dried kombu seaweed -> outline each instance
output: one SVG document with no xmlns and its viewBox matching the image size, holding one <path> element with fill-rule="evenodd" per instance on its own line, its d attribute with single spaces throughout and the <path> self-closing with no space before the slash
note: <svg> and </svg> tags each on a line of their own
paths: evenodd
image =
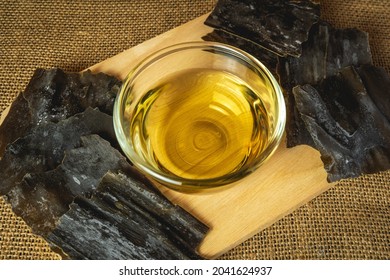
<svg viewBox="0 0 390 280">
<path fill-rule="evenodd" d="M 31 116 L 29 111 L 28 102 L 24 98 L 22 94 L 19 94 L 12 104 L 6 118 L 3 121 L 0 126 L 0 159 L 8 143 L 12 142 L 19 137 L 27 133 L 31 127 Z"/>
<path fill-rule="evenodd" d="M 28 174 L 24 176 L 23 180 L 8 192 L 6 196 L 12 207 L 15 214 L 21 217 L 32 229 L 34 233 L 45 236 L 49 232 L 53 230 L 58 219 L 69 209 L 69 205 L 76 196 L 86 197 L 90 197 L 98 185 L 101 178 L 109 171 L 121 170 L 126 171 L 131 168 L 125 157 L 111 146 L 108 142 L 97 135 L 81 136 L 81 147 L 65 151 L 65 156 L 63 161 L 56 169 L 45 172 Z"/>
<path fill-rule="evenodd" d="M 54 247 L 58 247 L 69 257 L 73 259 L 197 259 L 201 257 L 195 252 L 197 247 L 207 231 L 207 227 L 179 207 L 172 205 L 163 195 L 144 187 L 147 182 L 136 180 L 121 173 L 117 174 L 109 172 L 104 176 L 97 192 L 91 199 L 76 199 L 67 213 L 62 216 L 55 230 L 46 238 Z"/>
<path fill-rule="evenodd" d="M 299 113 L 314 142 L 315 148 L 320 151 L 322 160 L 328 175 L 328 182 L 386 170 L 390 168 L 390 123 L 389 119 L 390 97 L 390 77 L 384 70 L 371 65 L 364 65 L 357 69 L 349 67 L 342 69 L 337 75 L 327 78 L 317 86 L 306 85 L 295 87 L 293 91 Z"/>
<path fill-rule="evenodd" d="M 69 73 L 57 68 L 48 70 L 42 69 L 37 69 L 31 79 L 24 92 L 17 97 L 12 106 L 6 118 L 0 128 L 0 156 L 3 152 L 7 144 L 12 142 L 18 138 L 24 136 L 28 130 L 37 125 L 49 122 L 57 122 L 65 119 L 77 113 L 82 113 L 87 107 L 98 108 L 103 112 L 112 115 L 113 104 L 121 83 L 120 81 L 113 77 L 102 73 L 93 74 L 89 71 L 78 73 Z"/>
<path fill-rule="evenodd" d="M 19 183 L 8 192 L 5 199 L 11 204 L 13 212 L 18 216 L 22 218 L 31 229 L 33 233 L 44 236 L 55 228 L 56 223 L 61 216 L 69 210 L 69 205 L 74 199 L 66 190 L 64 186 L 67 184 L 64 177 L 50 176 L 51 175 L 58 175 L 49 173 L 40 173 L 26 174 L 20 183 Z"/>
<path fill-rule="evenodd" d="M 112 170 L 127 170 L 131 168 L 129 163 L 125 157 L 117 150 L 111 146 L 109 142 L 105 140 L 98 135 L 94 135 L 81 136 L 81 146 L 77 148 L 65 151 L 65 156 L 60 166 L 54 171 L 60 176 L 65 177 L 67 182 L 66 189 L 74 196 L 84 196 L 89 197 L 96 188 L 100 180 L 107 171 Z"/>
<path fill-rule="evenodd" d="M 301 54 L 301 43 L 307 40 L 308 33 L 312 25 L 319 20 L 320 12 L 320 5 L 316 4 L 309 0 L 292 1 L 284 0 L 271 0 L 267 1 L 247 0 L 219 0 L 216 5 L 210 16 L 206 19 L 205 24 L 215 28 L 224 30 L 252 41 L 282 56 L 290 55 L 299 57 Z"/>
<path fill-rule="evenodd" d="M 363 65 L 357 69 L 358 73 L 364 84 L 366 89 L 375 105 L 386 118 L 390 123 L 390 79 L 388 74 L 385 69 L 378 67 L 374 67 L 368 64 L 367 65 Z"/>
<path fill-rule="evenodd" d="M 201 38 L 206 41 L 211 41 L 223 43 L 236 47 L 247 52 L 255 57 L 266 66 L 271 73 L 276 76 L 277 74 L 278 57 L 275 53 L 271 52 L 260 46 L 252 42 L 241 37 L 235 36 L 234 34 L 228 33 L 222 30 L 213 30 L 212 32 Z"/>
<path fill-rule="evenodd" d="M 311 29 L 308 40 L 302 46 L 302 54 L 300 58 L 292 57 L 280 58 L 278 68 L 281 84 L 286 94 L 287 111 L 288 115 L 286 128 L 287 136 L 287 146 L 292 147 L 301 144 L 314 145 L 310 136 L 307 132 L 304 124 L 300 118 L 295 105 L 294 95 L 292 93 L 293 86 L 309 84 L 315 85 L 327 77 L 334 75 L 342 68 L 348 66 L 357 66 L 372 63 L 372 59 L 369 45 L 368 34 L 357 29 L 338 29 L 331 27 L 327 22 L 320 22 Z"/>
<path fill-rule="evenodd" d="M 144 177 L 140 177 L 134 176 L 134 172 L 126 175 L 120 174 L 112 174 L 104 177 L 96 195 L 105 200 L 115 204 L 122 212 L 126 212 L 131 209 L 140 212 L 144 212 L 145 217 L 151 221 L 156 220 L 161 222 L 157 225 L 163 230 L 165 230 L 167 235 L 171 236 L 183 247 L 189 246 L 189 250 L 193 250 L 201 241 L 208 228 L 190 214 L 177 205 L 174 205 L 168 200 Z M 128 180 L 129 175 L 134 180 Z M 114 200 L 110 197 L 115 196 Z M 149 187 L 147 190 L 144 186 Z"/>
<path fill-rule="evenodd" d="M 280 58 L 279 72 L 281 76 L 282 86 L 289 89 L 297 85 L 310 84 L 315 84 L 327 77 L 337 74 L 340 69 L 349 66 L 358 66 L 364 64 L 371 64 L 372 60 L 369 43 L 368 34 L 355 28 L 339 29 L 334 28 L 328 23 L 321 21 L 313 26 L 310 31 L 308 41 L 302 44 L 302 54 L 299 58 L 293 57 Z"/>
<path fill-rule="evenodd" d="M 32 114 L 33 124 L 50 121 L 57 122 L 75 114 L 84 111 L 87 107 L 97 108 L 101 111 L 112 115 L 113 105 L 115 98 L 121 84 L 121 82 L 114 77 L 101 73 L 93 74 L 89 71 L 78 73 L 68 73 L 58 68 L 48 70 L 42 69 L 37 69 L 23 94 L 24 98 L 28 101 Z"/>
<path fill-rule="evenodd" d="M 65 120 L 55 123 L 49 122 L 43 125 L 36 126 L 25 136 L 16 140 L 11 144 L 7 146 L 3 157 L 0 161 L 0 182 L 2 182 L 0 186 L 0 195 L 5 194 L 28 173 L 35 173 L 47 171 L 55 168 L 60 164 L 64 157 L 64 151 L 74 148 L 80 145 L 80 137 L 84 135 L 93 134 L 98 134 L 109 140 L 112 144 L 116 142 L 112 122 L 112 117 L 95 109 L 88 108 L 85 112 L 73 116 Z"/>
</svg>

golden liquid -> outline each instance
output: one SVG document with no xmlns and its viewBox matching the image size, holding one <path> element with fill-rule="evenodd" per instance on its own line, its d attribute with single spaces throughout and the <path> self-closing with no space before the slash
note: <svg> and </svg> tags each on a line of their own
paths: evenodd
<svg viewBox="0 0 390 280">
<path fill-rule="evenodd" d="M 267 145 L 269 129 L 269 117 L 263 103 L 245 82 L 233 75 L 222 71 L 199 69 L 187 70 L 189 71 L 178 72 L 161 81 L 149 90 L 136 106 L 134 112 L 135 116 L 130 126 L 130 140 L 139 155 L 165 173 L 169 173 L 188 179 L 212 179 L 239 170 L 243 165 L 248 164 Z"/>
</svg>

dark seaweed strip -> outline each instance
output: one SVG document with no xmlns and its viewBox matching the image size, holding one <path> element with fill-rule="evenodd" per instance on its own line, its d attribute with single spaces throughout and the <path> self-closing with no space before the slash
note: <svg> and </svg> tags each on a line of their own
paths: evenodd
<svg viewBox="0 0 390 280">
<path fill-rule="evenodd" d="M 277 55 L 254 43 L 250 41 L 240 37 L 236 36 L 233 34 L 225 32 L 222 30 L 215 30 L 201 38 L 206 41 L 211 41 L 218 42 L 234 46 L 238 48 L 247 52 L 255 57 L 266 66 L 275 77 L 277 74 L 276 68 L 277 70 L 278 59 Z"/>
<path fill-rule="evenodd" d="M 62 176 L 66 178 L 67 184 L 66 189 L 74 196 L 78 196 L 89 197 L 95 190 L 104 174 L 105 174 L 109 171 L 121 170 L 126 171 L 131 168 L 125 157 L 117 150 L 111 146 L 109 142 L 105 140 L 98 135 L 90 135 L 86 136 L 81 136 L 81 147 L 69 150 L 65 152 L 65 156 L 63 161 L 57 170 Z"/>
<path fill-rule="evenodd" d="M 24 98 L 22 94 L 19 94 L 12 104 L 6 118 L 3 121 L 0 127 L 0 158 L 2 157 L 4 152 L 7 145 L 12 142 L 16 139 L 21 135 L 25 135 L 30 128 L 31 117 L 28 106 L 28 102 Z"/>
<path fill-rule="evenodd" d="M 288 117 L 286 126 L 287 138 L 287 146 L 291 147 L 302 144 L 306 144 L 314 147 L 311 137 L 306 130 L 305 125 L 301 119 L 295 105 L 295 100 L 292 91 L 295 86 L 308 84 L 315 85 L 319 83 L 327 77 L 333 76 L 341 69 L 347 66 L 359 66 L 365 64 L 371 64 L 372 60 L 367 33 L 356 29 L 336 29 L 325 22 L 320 22 L 313 26 L 309 34 L 308 41 L 302 44 L 302 55 L 298 58 L 292 57 L 280 58 L 278 69 L 282 87 L 287 94 L 286 100 Z"/>
<path fill-rule="evenodd" d="M 295 103 L 294 95 L 292 93 L 293 87 L 297 85 L 311 84 L 315 84 L 326 77 L 326 51 L 328 47 L 329 35 L 328 25 L 316 24 L 311 30 L 309 34 L 309 38 L 307 42 L 303 43 L 302 48 L 302 54 L 300 58 L 288 57 L 279 61 L 278 70 L 282 87 L 285 91 L 286 96 L 285 97 L 287 112 L 286 135 L 287 133 L 287 147 L 292 147 L 301 144 L 306 144 L 312 146 L 314 146 L 312 139 L 307 131 L 304 123 L 300 117 L 297 109 Z"/>
<path fill-rule="evenodd" d="M 103 185 L 98 188 L 104 193 L 89 199 L 76 199 L 71 208 L 60 220 L 58 226 L 47 238 L 53 245 L 58 247 L 71 258 L 78 259 L 177 259 L 200 258 L 194 252 L 188 254 L 188 251 L 171 240 L 171 236 L 166 234 L 162 227 L 161 220 L 151 219 L 144 213 L 140 213 L 138 206 L 127 201 L 125 205 L 122 199 L 130 195 L 132 190 L 138 191 L 144 184 L 126 176 L 109 173 L 102 179 Z M 155 193 L 149 191 L 145 188 L 147 202 L 146 206 L 152 207 L 161 202 L 160 198 L 156 200 Z M 109 189 L 106 184 L 116 186 Z M 114 188 L 116 193 L 109 192 Z M 160 207 L 165 207 L 165 203 Z"/>
<path fill-rule="evenodd" d="M 58 176 L 57 172 L 44 173 L 26 174 L 21 182 L 14 187 L 7 193 L 6 198 L 11 205 L 13 211 L 17 216 L 21 217 L 32 230 L 36 234 L 43 236 L 54 229 L 59 218 L 60 217 L 69 210 L 69 204 L 73 202 L 73 197 L 67 191 L 65 187 L 67 183 L 64 177 Z"/>
<path fill-rule="evenodd" d="M 390 104 L 388 90 L 383 90 L 376 85 L 375 89 L 371 86 L 382 81 L 389 83 L 390 79 L 387 73 L 372 65 L 360 67 L 357 71 L 352 67 L 343 68 L 338 75 L 325 79 L 320 85 L 314 87 L 309 85 L 295 87 L 293 91 L 297 107 L 306 126 L 315 144 L 315 148 L 319 150 L 330 182 L 386 170 L 390 168 L 390 123 L 386 116 L 377 105 L 379 100 L 385 103 L 381 108 L 389 108 Z M 359 74 L 366 78 L 370 75 L 370 86 L 366 87 Z M 373 73 L 379 74 L 377 76 L 371 75 Z"/>
<path fill-rule="evenodd" d="M 69 205 L 76 196 L 90 197 L 97 187 L 102 177 L 110 170 L 114 171 L 119 170 L 127 171 L 130 167 L 125 158 L 115 149 L 111 147 L 109 143 L 97 135 L 81 136 L 81 147 L 65 151 L 65 156 L 63 161 L 56 169 L 40 173 L 27 174 L 22 181 L 9 191 L 6 197 L 11 204 L 12 208 L 16 215 L 20 216 L 32 229 L 34 233 L 44 236 L 49 232 L 53 230 L 58 219 L 69 209 Z"/>
<path fill-rule="evenodd" d="M 169 240 L 162 236 L 160 232 L 141 219 L 139 221 L 135 215 L 130 219 L 120 213 L 100 202 L 89 200 L 85 200 L 77 199 L 71 206 L 71 210 L 62 216 L 56 229 L 48 236 L 47 240 L 53 245 L 59 247 L 70 259 L 90 259 L 94 260 L 101 259 L 113 260 L 124 259 L 142 259 L 146 260 L 155 259 L 187 259 Z"/>
<path fill-rule="evenodd" d="M 372 57 L 369 42 L 369 35 L 365 32 L 355 28 L 338 29 L 329 27 L 329 40 L 326 59 L 326 76 L 328 77 L 337 74 L 341 68 L 352 66 L 358 66 L 366 64 L 372 64 Z"/>
<path fill-rule="evenodd" d="M 23 94 L 25 99 L 28 101 L 33 118 L 32 117 L 33 124 L 45 123 L 49 121 L 56 122 L 63 120 L 75 114 L 84 111 L 87 107 L 97 108 L 101 111 L 106 113 L 112 115 L 113 105 L 115 98 L 121 84 L 119 80 L 103 73 L 93 74 L 89 71 L 78 73 L 68 73 L 58 68 L 48 70 L 42 69 L 37 69 Z"/>
<path fill-rule="evenodd" d="M 327 52 L 329 41 L 330 26 L 324 22 L 320 22 L 312 27 L 310 31 L 308 40 L 302 44 L 302 55 L 298 58 L 292 57 L 280 58 L 279 67 L 278 71 L 281 77 L 281 83 L 282 87 L 291 90 L 295 85 L 311 84 L 315 84 L 322 80 L 326 77 L 327 61 Z"/>
<path fill-rule="evenodd" d="M 77 100 L 70 90 L 67 89 L 67 85 L 68 81 L 66 73 L 60 69 L 56 68 L 50 70 L 40 69 L 38 67 L 35 71 L 23 94 L 24 98 L 27 100 L 32 117 L 31 121 L 31 125 L 35 125 L 44 124 L 48 122 L 57 122 L 75 114 L 83 111 L 80 105 L 76 102 Z M 78 84 L 73 81 L 72 80 L 73 84 Z"/>
<path fill-rule="evenodd" d="M 79 73 L 72 73 L 73 79 L 77 81 L 80 81 L 80 85 L 75 85 L 77 86 L 71 88 L 71 90 L 78 100 L 83 109 L 90 107 L 97 108 L 101 111 L 106 113 L 112 115 L 113 111 L 113 108 L 116 96 L 121 86 L 121 81 L 112 76 L 106 74 L 101 72 L 94 74 L 89 70 Z M 83 90 L 76 90 L 80 88 Z"/>
<path fill-rule="evenodd" d="M 289 55 L 299 57 L 301 54 L 301 44 L 307 40 L 308 33 L 312 25 L 319 20 L 320 12 L 320 6 L 308 0 L 295 1 L 279 0 L 262 1 L 250 0 L 219 0 L 216 5 L 210 16 L 206 19 L 205 24 L 217 29 L 221 29 L 252 41 L 276 53 L 281 56 Z"/>
<path fill-rule="evenodd" d="M 0 129 L 0 155 L 4 152 L 6 145 L 27 134 L 29 130 L 38 125 L 44 124 L 48 122 L 58 122 L 83 111 L 88 107 L 97 108 L 101 111 L 106 113 L 112 116 L 113 105 L 115 98 L 121 84 L 121 82 L 115 78 L 102 73 L 93 74 L 89 71 L 78 73 L 69 73 L 57 68 L 48 70 L 42 69 L 37 69 L 34 73 L 24 92 L 20 94 L 14 102 Z"/>
<path fill-rule="evenodd" d="M 208 229 L 205 225 L 180 207 L 174 205 L 161 194 L 145 189 L 144 185 L 151 185 L 151 183 L 134 181 L 129 180 L 128 177 L 122 174 L 107 174 L 103 179 L 96 195 L 103 199 L 107 199 L 116 205 L 126 213 L 130 211 L 136 211 L 146 219 L 152 221 L 159 221 L 159 227 L 178 244 L 178 246 L 192 250 L 200 243 Z M 113 202 L 112 195 L 115 199 Z"/>
<path fill-rule="evenodd" d="M 60 164 L 64 156 L 64 151 L 80 146 L 80 136 L 91 134 L 98 134 L 112 143 L 116 142 L 112 122 L 112 117 L 104 113 L 89 108 L 84 112 L 73 116 L 56 124 L 51 122 L 35 127 L 24 137 L 7 146 L 4 156 L 0 161 L 0 183 L 0 194 L 4 195 L 21 180 L 28 173 L 36 173 L 43 172 L 54 169 Z"/>
<path fill-rule="evenodd" d="M 377 67 L 372 66 L 367 64 L 368 65 L 363 65 L 357 69 L 358 72 L 367 90 L 370 94 L 371 99 L 372 99 L 376 106 L 387 119 L 390 123 L 390 77 L 387 73 L 385 69 Z"/>
</svg>

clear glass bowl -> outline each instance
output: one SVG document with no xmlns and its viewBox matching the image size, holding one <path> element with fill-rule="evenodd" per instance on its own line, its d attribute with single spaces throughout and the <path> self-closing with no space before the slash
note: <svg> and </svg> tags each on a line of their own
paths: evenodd
<svg viewBox="0 0 390 280">
<path fill-rule="evenodd" d="M 123 84 L 114 106 L 114 127 L 120 146 L 131 162 L 146 175 L 169 187 L 182 191 L 212 188 L 229 184 L 241 179 L 255 170 L 273 154 L 280 142 L 284 131 L 286 119 L 285 103 L 281 89 L 274 77 L 262 63 L 244 51 L 224 44 L 209 42 L 189 42 L 170 46 L 151 54 L 137 65 L 128 75 Z"/>
</svg>

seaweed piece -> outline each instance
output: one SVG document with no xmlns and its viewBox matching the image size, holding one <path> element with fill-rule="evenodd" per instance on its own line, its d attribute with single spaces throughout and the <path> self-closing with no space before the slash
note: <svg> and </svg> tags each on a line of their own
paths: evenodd
<svg viewBox="0 0 390 280">
<path fill-rule="evenodd" d="M 97 187 L 104 174 L 109 171 L 121 170 L 125 171 L 131 168 L 129 163 L 126 158 L 107 141 L 102 138 L 98 135 L 92 134 L 94 135 L 81 136 L 81 146 L 77 148 L 65 151 L 65 157 L 61 164 L 54 172 L 59 176 L 65 177 L 66 185 L 66 190 L 73 196 L 80 196 L 89 197 Z"/>
<path fill-rule="evenodd" d="M 57 227 L 47 238 L 52 246 L 60 248 L 69 257 L 73 259 L 197 259 L 201 258 L 196 252 L 196 247 L 202 239 L 207 230 L 206 226 L 179 207 L 173 205 L 163 196 L 144 187 L 146 182 L 136 180 L 121 173 L 117 174 L 110 172 L 104 176 L 97 192 L 91 199 L 76 199 L 67 213 L 62 216 Z"/>
<path fill-rule="evenodd" d="M 280 58 L 279 72 L 282 78 L 282 86 L 291 89 L 296 85 L 311 84 L 316 84 L 325 78 L 337 74 L 340 69 L 349 66 L 358 66 L 364 64 L 372 64 L 372 58 L 369 43 L 368 33 L 354 28 L 338 29 L 334 28 L 328 23 L 321 21 L 313 26 L 310 31 L 308 40 L 302 44 L 302 54 L 299 58 L 293 57 Z"/>
<path fill-rule="evenodd" d="M 287 113 L 288 114 L 286 127 L 287 137 L 287 146 L 291 147 L 302 144 L 306 144 L 314 147 L 314 144 L 303 123 L 296 108 L 294 97 L 292 91 L 295 86 L 308 84 L 315 85 L 327 77 L 337 74 L 340 69 L 349 66 L 359 66 L 365 64 L 371 64 L 372 60 L 369 43 L 368 34 L 360 30 L 352 28 L 344 29 L 337 29 L 325 22 L 321 21 L 313 26 L 310 31 L 308 41 L 302 44 L 302 54 L 300 58 L 292 57 L 280 58 L 278 68 L 281 84 L 286 93 Z"/>
<path fill-rule="evenodd" d="M 28 106 L 28 102 L 24 99 L 22 94 L 19 94 L 14 101 L 11 106 L 6 118 L 3 121 L 0 126 L 0 158 L 1 158 L 8 143 L 12 142 L 19 137 L 26 134 L 30 128 L 31 117 Z"/>
<path fill-rule="evenodd" d="M 145 212 L 143 217 L 149 219 L 152 224 L 154 220 L 160 220 L 158 226 L 168 234 L 174 238 L 181 247 L 186 247 L 188 244 L 191 251 L 201 242 L 208 228 L 190 214 L 180 207 L 173 204 L 159 191 L 153 185 L 146 177 L 136 179 L 133 173 L 121 174 L 117 174 L 108 174 L 104 177 L 96 195 L 112 204 L 115 203 L 118 208 L 123 212 L 136 211 L 140 213 Z M 128 179 L 129 175 L 133 180 Z M 111 199 L 113 195 L 116 199 Z"/>
<path fill-rule="evenodd" d="M 214 30 L 201 38 L 206 41 L 211 41 L 218 42 L 230 45 L 238 48 L 243 50 L 257 58 L 261 62 L 268 68 L 275 77 L 277 74 L 278 56 L 274 53 L 267 50 L 259 45 L 252 42 L 241 37 L 235 36 L 234 34 L 228 33 L 222 30 Z"/>
<path fill-rule="evenodd" d="M 294 96 L 292 93 L 293 86 L 308 84 L 316 84 L 326 77 L 326 59 L 327 55 L 326 53 L 329 42 L 329 25 L 321 23 L 314 25 L 309 34 L 308 41 L 302 44 L 302 54 L 300 58 L 290 57 L 282 58 L 279 60 L 278 71 L 280 78 L 282 88 L 284 89 L 287 112 L 286 130 L 287 140 L 287 147 L 293 147 L 297 145 L 304 144 L 314 147 L 314 144 L 296 107 Z"/>
<path fill-rule="evenodd" d="M 0 129 L 0 155 L 4 152 L 6 145 L 23 136 L 34 126 L 44 124 L 48 122 L 58 122 L 78 113 L 83 112 L 87 107 L 97 108 L 101 111 L 111 115 L 116 94 L 122 82 L 113 77 L 102 73 L 92 74 L 89 70 L 79 73 L 68 73 L 58 68 L 47 70 L 38 68 L 34 73 L 24 92 L 20 94 L 14 102 Z"/>
<path fill-rule="evenodd" d="M 62 215 L 68 211 L 69 205 L 76 196 L 86 197 L 90 197 L 97 187 L 102 177 L 109 171 L 114 171 L 119 170 L 128 171 L 131 167 L 124 156 L 111 146 L 108 142 L 97 135 L 89 135 L 87 136 L 81 136 L 81 147 L 65 151 L 65 156 L 63 161 L 56 169 L 45 172 L 29 174 L 25 175 L 22 181 L 9 191 L 6 196 L 12 207 L 15 214 L 23 218 L 27 225 L 31 227 L 34 233 L 44 236 L 55 228 L 56 222 Z"/>
<path fill-rule="evenodd" d="M 101 111 L 111 115 L 115 98 L 121 84 L 121 82 L 113 77 L 103 73 L 92 74 L 90 70 L 79 73 L 68 73 L 58 68 L 48 70 L 42 69 L 37 69 L 23 94 L 24 98 L 28 101 L 32 115 L 32 120 L 34 124 L 43 123 L 50 121 L 55 122 L 65 119 L 75 114 L 84 111 L 87 107 L 97 108 Z"/>
<path fill-rule="evenodd" d="M 379 67 L 375 67 L 369 64 L 363 65 L 356 69 L 366 88 L 369 93 L 371 98 L 375 105 L 386 118 L 390 123 L 390 80 L 388 75 L 385 69 Z"/>
<path fill-rule="evenodd" d="M 88 108 L 85 112 L 73 116 L 56 124 L 51 122 L 34 127 L 26 136 L 18 139 L 7 147 L 3 157 L 0 161 L 0 182 L 3 182 L 0 186 L 0 195 L 5 194 L 28 173 L 33 173 L 44 172 L 56 168 L 61 162 L 64 156 L 66 150 L 74 148 L 80 145 L 80 137 L 84 135 L 93 134 L 98 134 L 112 143 L 116 143 L 115 135 L 112 123 L 112 117 L 95 109 Z"/>
<path fill-rule="evenodd" d="M 44 236 L 53 230 L 59 218 L 60 217 L 69 210 L 69 205 L 73 202 L 73 198 L 65 189 L 66 182 L 64 177 L 57 177 L 55 173 L 40 173 L 26 174 L 23 178 L 23 180 L 10 190 L 5 196 L 7 201 L 11 204 L 13 212 L 18 216 L 22 218 L 31 229 L 33 233 Z"/>
<path fill-rule="evenodd" d="M 337 75 L 327 78 L 317 86 L 306 85 L 293 88 L 297 108 L 315 144 L 315 148 L 319 150 L 330 182 L 386 170 L 390 168 L 390 126 L 388 108 L 390 108 L 390 87 L 384 89 L 377 84 L 390 86 L 390 77 L 384 70 L 371 65 L 365 65 L 357 69 L 353 67 L 348 67 L 341 70 Z"/>
<path fill-rule="evenodd" d="M 309 0 L 291 1 L 285 0 L 271 0 L 267 1 L 249 0 L 219 0 L 214 9 L 205 22 L 205 24 L 215 28 L 224 30 L 252 41 L 276 53 L 281 56 L 289 55 L 299 57 L 301 54 L 301 43 L 307 40 L 308 33 L 312 25 L 318 21 L 320 14 L 320 5 L 316 4 Z"/>
<path fill-rule="evenodd" d="M 71 79 L 70 89 L 67 85 L 68 81 L 66 73 L 60 69 L 56 68 L 48 70 L 38 68 L 35 71 L 23 94 L 23 96 L 28 102 L 31 115 L 31 125 L 44 124 L 48 122 L 57 122 L 75 114 L 84 111 L 78 103 L 76 97 L 72 92 L 73 87 L 80 84 L 79 83 Z"/>
</svg>

